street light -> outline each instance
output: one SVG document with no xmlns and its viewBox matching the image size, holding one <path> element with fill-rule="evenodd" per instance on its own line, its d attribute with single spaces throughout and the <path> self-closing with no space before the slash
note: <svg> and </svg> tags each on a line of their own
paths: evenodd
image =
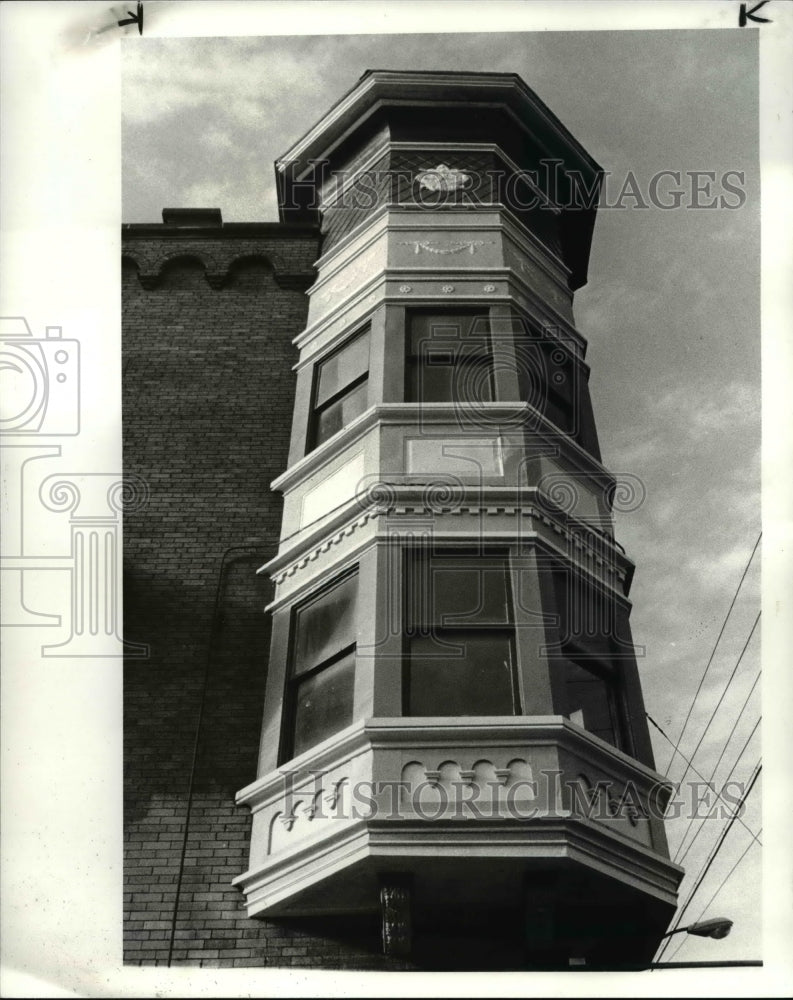
<svg viewBox="0 0 793 1000">
<path fill-rule="evenodd" d="M 666 938 L 674 934 L 682 932 L 686 932 L 693 935 L 718 939 L 723 939 L 729 934 L 733 924 L 731 920 L 724 918 L 712 918 L 712 919 L 677 928 L 664 934 L 662 938 Z"/>
</svg>

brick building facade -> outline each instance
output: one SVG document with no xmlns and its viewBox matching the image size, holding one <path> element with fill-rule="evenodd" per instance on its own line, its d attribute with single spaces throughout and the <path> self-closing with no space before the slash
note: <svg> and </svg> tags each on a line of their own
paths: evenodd
<svg viewBox="0 0 793 1000">
<path fill-rule="evenodd" d="M 295 334 L 303 327 L 320 234 L 313 226 L 225 224 L 198 216 L 171 225 L 126 226 L 123 233 L 124 369 L 124 474 L 145 480 L 149 497 L 139 510 L 125 515 L 125 629 L 128 639 L 149 645 L 149 658 L 128 660 L 125 671 L 125 962 L 212 965 L 381 968 L 401 966 L 381 956 L 377 922 L 354 920 L 344 929 L 335 918 L 312 928 L 247 919 L 241 895 L 230 883 L 245 867 L 250 825 L 249 810 L 233 804 L 236 791 L 255 778 L 270 622 L 261 610 L 271 597 L 269 581 L 254 572 L 277 547 L 282 500 L 268 485 L 286 466 L 294 392 Z"/>
</svg>

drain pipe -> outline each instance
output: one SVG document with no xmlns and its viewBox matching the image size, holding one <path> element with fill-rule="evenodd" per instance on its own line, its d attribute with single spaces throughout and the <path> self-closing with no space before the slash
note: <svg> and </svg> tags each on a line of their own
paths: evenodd
<svg viewBox="0 0 793 1000">
<path fill-rule="evenodd" d="M 187 802 L 176 889 L 171 921 L 167 966 L 171 966 L 175 940 L 175 935 L 191 816 L 193 795 L 201 732 L 215 639 L 220 626 L 220 608 L 224 577 L 228 556 L 235 552 L 248 551 L 264 543 L 261 538 L 249 538 L 243 543 L 230 546 L 223 552 L 218 573 L 210 632 L 208 640 L 201 694 L 196 724 L 187 794 Z"/>
</svg>

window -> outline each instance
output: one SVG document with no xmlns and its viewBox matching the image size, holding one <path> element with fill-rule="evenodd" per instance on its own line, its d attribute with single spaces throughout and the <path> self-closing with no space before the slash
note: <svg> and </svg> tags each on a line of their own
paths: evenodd
<svg viewBox="0 0 793 1000">
<path fill-rule="evenodd" d="M 301 605 L 294 613 L 293 664 L 290 695 L 292 725 L 288 740 L 289 756 L 296 756 L 352 723 L 356 636 L 357 573 L 344 578 Z"/>
<path fill-rule="evenodd" d="M 613 598 L 572 570 L 553 570 L 554 589 L 559 618 L 559 640 L 564 676 L 565 703 L 561 711 L 570 719 L 614 746 L 625 747 L 625 727 L 621 724 L 620 695 L 618 664 L 614 663 L 616 627 Z"/>
<path fill-rule="evenodd" d="M 315 374 L 312 439 L 312 449 L 320 445 L 366 410 L 368 398 L 369 334 L 368 328 L 317 365 Z"/>
<path fill-rule="evenodd" d="M 579 428 L 578 412 L 577 368 L 574 361 L 565 348 L 532 325 L 525 329 L 525 334 L 516 345 L 519 385 L 521 398 L 526 401 L 566 434 L 576 435 Z"/>
<path fill-rule="evenodd" d="M 577 661 L 569 659 L 565 661 L 565 674 L 566 714 L 571 720 L 612 745 L 620 747 L 618 716 L 614 685 L 608 670 L 587 661 Z"/>
<path fill-rule="evenodd" d="M 409 318 L 409 327 L 406 363 L 406 400 L 412 402 L 450 402 L 473 403 L 489 402 L 494 399 L 493 361 L 487 313 L 443 312 L 413 312 Z"/>
<path fill-rule="evenodd" d="M 515 670 L 515 653 L 507 556 L 469 553 L 447 553 L 433 556 L 409 552 L 406 578 L 406 632 L 407 654 L 405 667 L 404 712 L 412 716 L 467 716 L 520 714 Z"/>
</svg>

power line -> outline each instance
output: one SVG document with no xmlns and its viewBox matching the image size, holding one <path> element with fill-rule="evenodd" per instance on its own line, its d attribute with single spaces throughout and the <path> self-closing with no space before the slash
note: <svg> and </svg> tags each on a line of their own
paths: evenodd
<svg viewBox="0 0 793 1000">
<path fill-rule="evenodd" d="M 645 711 L 645 714 L 648 720 L 673 747 L 672 741 L 656 721 Z M 720 791 L 712 786 L 709 786 L 725 805 L 730 806 L 733 804 L 724 799 Z M 738 817 L 739 821 L 755 840 L 758 840 L 753 831 Z M 691 770 L 705 782 L 704 777 L 693 765 L 689 760 Z M 684 760 L 688 760 L 682 752 L 678 751 Z"/>
<path fill-rule="evenodd" d="M 678 752 L 678 746 L 682 741 L 695 703 L 713 660 L 720 640 L 724 632 L 728 620 L 737 599 L 739 591 L 748 571 L 762 536 L 762 532 L 760 532 L 739 582 L 715 642 L 708 661 L 696 691 L 692 700 L 678 740 L 677 745 L 673 744 L 675 750 L 664 773 L 667 776 Z"/>
<path fill-rule="evenodd" d="M 698 923 L 702 918 L 731 876 L 738 867 L 743 859 L 752 847 L 754 842 L 750 841 L 744 850 L 732 866 L 715 891 L 704 906 L 693 923 Z M 670 961 L 673 959 L 685 942 L 685 937 L 680 943 L 670 959 Z"/>
<path fill-rule="evenodd" d="M 728 782 L 741 758 L 746 750 L 760 723 L 762 717 L 759 717 L 744 744 L 729 773 L 725 779 L 722 788 L 726 787 L 726 783 Z M 678 861 L 678 853 L 682 847 L 682 841 L 678 848 L 673 861 L 681 865 L 704 827 L 704 821 L 710 817 L 713 808 L 712 806 L 707 817 L 703 817 L 703 822 L 690 842 L 682 856 Z"/>
<path fill-rule="evenodd" d="M 728 834 L 736 818 L 738 818 L 745 802 L 762 770 L 762 764 L 758 763 L 749 784 L 745 790 L 735 810 L 722 832 L 703 867 L 696 878 L 695 883 L 679 913 L 673 928 L 673 931 L 680 927 L 685 913 L 705 878 Z M 671 940 L 668 936 L 656 961 L 660 961 Z"/>
<path fill-rule="evenodd" d="M 710 777 L 708 780 L 708 785 L 712 787 L 713 780 L 716 776 L 716 774 L 723 759 L 732 738 L 737 728 L 743 714 L 746 710 L 746 706 L 749 704 L 749 700 L 752 696 L 762 673 L 762 670 L 758 670 L 757 675 L 745 699 L 740 711 L 736 717 L 729 734 L 727 738 L 724 742 L 724 745 L 721 749 L 721 753 L 719 754 L 719 758 L 714 765 L 713 769 L 710 773 Z M 695 817 L 692 816 L 684 832 L 677 849 L 678 853 L 685 842 L 686 837 L 688 836 L 688 832 L 691 828 L 694 822 Z M 741 755 L 747 747 L 744 746 L 733 765 L 729 775 L 723 780 L 727 781 L 732 773 L 735 769 L 735 764 L 741 759 Z M 697 834 L 694 834 L 694 841 L 697 837 Z M 675 853 L 675 858 L 678 856 Z M 693 840 L 690 842 L 693 844 Z M 698 829 L 697 833 L 699 833 Z"/>
<path fill-rule="evenodd" d="M 762 764 L 758 762 L 751 779 L 730 819 L 726 825 L 705 864 L 698 874 L 695 883 L 678 915 L 673 931 L 680 927 L 685 913 L 711 867 L 733 824 L 739 815 L 762 769 Z M 671 941 L 671 937 L 667 937 L 656 961 L 660 961 L 661 957 Z"/>
<path fill-rule="evenodd" d="M 724 744 L 721 752 L 711 774 L 711 779 L 714 777 L 728 746 L 743 713 L 759 680 L 762 673 L 762 669 L 760 669 L 747 695 L 743 705 Z"/>
<path fill-rule="evenodd" d="M 747 639 L 717 703 L 713 710 L 698 742 L 691 755 L 690 760 L 695 758 L 713 721 L 718 710 L 722 703 L 739 667 L 745 653 L 750 643 L 762 613 L 758 612 Z M 691 765 L 690 762 L 680 777 L 679 782 L 683 781 Z"/>
</svg>

